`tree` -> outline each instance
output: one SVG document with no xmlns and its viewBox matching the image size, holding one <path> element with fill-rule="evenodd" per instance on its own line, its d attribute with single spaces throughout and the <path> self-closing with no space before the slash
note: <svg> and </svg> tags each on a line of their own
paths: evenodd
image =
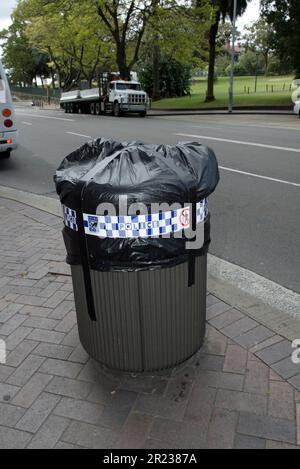
<svg viewBox="0 0 300 469">
<path fill-rule="evenodd" d="M 48 77 L 50 72 L 47 63 L 49 59 L 48 55 L 44 53 L 41 53 L 36 49 L 30 46 L 29 42 L 25 34 L 25 30 L 24 26 L 20 21 L 14 20 L 11 26 L 6 30 L 0 31 L 0 39 L 4 42 L 2 43 L 3 53 L 3 60 L 9 72 L 10 78 L 13 83 L 23 84 L 31 86 L 34 79 L 38 76 L 43 76 Z"/>
<path fill-rule="evenodd" d="M 211 7 L 208 0 L 202 0 L 201 7 L 185 2 L 186 4 L 175 2 L 174 8 L 166 8 L 166 5 L 158 7 L 152 18 L 150 19 L 141 50 L 141 68 L 152 69 L 152 81 L 153 87 L 150 93 L 155 101 L 160 98 L 162 81 L 160 75 L 166 69 L 164 61 L 169 60 L 175 63 L 183 65 L 182 69 L 184 72 L 188 69 L 203 66 L 207 58 L 207 44 L 206 40 L 211 12 Z"/>
<path fill-rule="evenodd" d="M 140 50 L 149 20 L 154 15 L 156 8 L 159 6 L 160 0 L 148 0 L 144 1 L 134 0 L 96 0 L 96 4 L 98 15 L 103 23 L 106 27 L 116 50 L 116 60 L 121 77 L 126 80 L 130 80 L 130 74 L 133 67 L 139 59 Z"/>
<path fill-rule="evenodd" d="M 268 24 L 274 30 L 274 47 L 279 56 L 279 58 L 293 68 L 298 78 L 300 78 L 300 59 L 299 55 L 300 45 L 300 5 L 299 0 L 262 0 L 261 3 L 263 17 L 264 17 Z"/>
<path fill-rule="evenodd" d="M 190 93 L 191 77 L 191 67 L 175 60 L 167 56 L 163 56 L 160 58 L 159 69 L 159 84 L 160 96 L 163 98 L 168 98 L 180 96 L 184 96 Z M 150 63 L 145 66 L 139 75 L 142 85 L 150 96 L 153 89 L 153 73 L 152 64 Z"/>
<path fill-rule="evenodd" d="M 226 17 L 229 17 L 232 21 L 233 17 L 233 8 L 234 4 L 233 0 L 211 0 L 211 3 L 214 8 L 214 12 L 210 29 L 209 34 L 209 60 L 208 77 L 208 81 L 206 97 L 206 102 L 210 102 L 215 100 L 214 91 L 215 66 L 216 50 L 216 41 L 219 29 L 220 20 L 225 21 Z M 237 7 L 237 14 L 242 15 L 246 9 L 248 0 L 238 0 Z"/>
<path fill-rule="evenodd" d="M 21 0 L 12 16 L 26 25 L 26 35 L 30 44 L 38 49 L 47 53 L 50 59 L 52 67 L 59 78 L 60 87 L 67 91 L 78 84 L 81 79 L 86 79 L 91 87 L 93 80 L 102 67 L 110 67 L 113 50 L 103 26 L 94 18 L 98 16 L 93 0 L 86 0 L 84 6 L 76 0 Z"/>
<path fill-rule="evenodd" d="M 253 76 L 258 74 L 259 72 L 261 75 L 261 71 L 264 70 L 264 61 L 263 56 L 259 54 L 252 50 L 248 49 L 245 53 L 241 55 L 239 62 L 241 69 L 245 71 L 244 75 L 248 75 Z"/>
<path fill-rule="evenodd" d="M 274 32 L 269 27 L 265 20 L 266 19 L 260 19 L 251 26 L 246 27 L 247 32 L 244 37 L 246 44 L 246 49 L 249 49 L 254 52 L 259 54 L 263 57 L 264 61 L 264 67 L 265 75 L 267 75 L 268 71 L 269 62 L 271 54 L 274 48 Z"/>
</svg>

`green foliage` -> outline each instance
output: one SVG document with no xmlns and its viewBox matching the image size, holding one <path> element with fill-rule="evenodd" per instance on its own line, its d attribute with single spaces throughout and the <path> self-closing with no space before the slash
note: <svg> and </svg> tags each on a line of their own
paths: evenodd
<svg viewBox="0 0 300 469">
<path fill-rule="evenodd" d="M 234 72 L 235 76 L 244 76 L 249 74 L 249 73 L 245 67 L 240 63 L 236 63 L 234 66 Z M 230 76 L 231 68 L 231 63 L 226 69 L 225 71 L 227 76 Z"/>
<path fill-rule="evenodd" d="M 278 57 L 274 55 L 270 57 L 268 68 L 268 75 L 283 75 L 286 73 L 292 74 L 293 73 L 293 69 L 290 63 L 288 63 Z"/>
<path fill-rule="evenodd" d="M 29 41 L 25 34 L 25 26 L 19 21 L 15 20 L 9 28 L 0 32 L 0 38 L 3 42 L 2 47 L 4 52 L 3 56 L 3 60 L 7 69 L 9 70 L 10 79 L 12 83 L 22 83 L 26 85 L 31 85 L 36 76 L 43 76 L 48 77 L 50 72 L 47 63 L 49 59 L 48 54 L 39 51 L 30 45 Z"/>
<path fill-rule="evenodd" d="M 28 82 L 32 82 L 29 62 L 33 59 L 31 51 L 35 50 L 45 58 L 49 73 L 57 79 L 61 88 L 67 90 L 79 85 L 81 80 L 85 80 L 91 85 L 100 71 L 119 71 L 124 79 L 129 78 L 131 70 L 139 64 L 148 62 L 153 52 L 154 45 L 160 48 L 162 54 L 180 62 L 200 66 L 207 57 L 206 35 L 211 15 L 211 8 L 209 0 L 201 0 L 196 8 L 192 2 L 178 2 L 174 0 L 84 0 L 19 0 L 13 15 L 13 27 L 22 32 L 22 45 L 18 44 L 19 36 L 15 37 L 11 48 L 7 47 L 6 54 L 11 63 L 14 54 L 19 58 L 14 61 L 15 68 L 20 63 L 20 69 L 14 74 L 19 77 L 21 70 L 29 72 Z"/>
<path fill-rule="evenodd" d="M 185 96 L 190 94 L 191 76 L 191 66 L 189 65 L 183 64 L 165 55 L 160 62 L 160 82 L 161 96 L 164 98 L 178 97 Z M 148 64 L 140 73 L 139 77 L 146 91 L 151 95 L 153 87 L 153 68 L 151 64 Z"/>
<path fill-rule="evenodd" d="M 274 32 L 269 27 L 265 20 L 266 19 L 261 18 L 253 24 L 246 28 L 247 32 L 243 39 L 246 41 L 246 48 L 256 53 L 259 53 L 264 59 L 264 72 L 267 76 L 268 70 L 269 62 L 272 52 L 274 49 Z"/>
<path fill-rule="evenodd" d="M 154 44 L 159 47 L 161 54 L 182 63 L 190 64 L 194 67 L 202 67 L 207 60 L 208 54 L 208 49 L 207 36 L 210 25 L 212 10 L 209 0 L 201 0 L 198 6 L 190 6 L 188 2 L 180 2 L 169 2 L 172 8 L 166 8 L 166 4 L 162 7 L 157 8 L 156 13 L 150 21 L 143 49 L 143 61 L 147 60 L 152 53 Z"/>
<path fill-rule="evenodd" d="M 246 53 L 242 54 L 241 58 L 240 56 L 239 64 L 241 68 L 245 73 L 242 74 L 247 75 L 251 75 L 253 76 L 257 74 L 257 73 L 260 74 L 264 72 L 264 59 L 261 54 L 256 53 L 252 50 L 248 50 Z"/>
<path fill-rule="evenodd" d="M 230 65 L 231 61 L 229 55 L 227 54 L 219 54 L 216 59 L 215 66 L 215 77 L 221 76 L 225 76 L 226 74 L 226 70 Z"/>
<path fill-rule="evenodd" d="M 300 77 L 300 57 L 299 53 L 300 47 L 300 7 L 299 0 L 262 0 L 261 2 L 263 15 L 269 26 L 274 32 L 274 47 L 282 62 L 293 68 L 297 76 Z"/>
<path fill-rule="evenodd" d="M 91 82 L 101 67 L 108 66 L 112 60 L 113 49 L 107 40 L 103 26 L 100 22 L 94 20 L 97 14 L 94 2 L 90 0 L 86 0 L 83 4 L 73 0 L 20 0 L 13 16 L 15 21 L 21 21 L 25 25 L 25 34 L 30 45 L 49 55 L 51 69 L 59 76 L 60 87 L 67 89 L 77 85 L 81 78 Z"/>
</svg>

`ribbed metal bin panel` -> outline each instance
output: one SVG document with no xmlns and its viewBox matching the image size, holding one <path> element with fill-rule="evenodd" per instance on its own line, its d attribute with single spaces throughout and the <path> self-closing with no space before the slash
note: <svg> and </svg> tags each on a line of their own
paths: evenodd
<svg viewBox="0 0 300 469">
<path fill-rule="evenodd" d="M 91 276 L 97 322 L 92 322 L 88 314 L 87 307 L 83 302 L 81 296 L 84 291 L 84 284 L 82 267 L 72 267 L 72 272 L 79 332 L 80 339 L 84 347 L 93 358 L 112 369 L 119 370 L 142 370 L 143 366 L 142 359 L 142 341 L 140 323 L 140 315 L 137 274 L 111 273 L 106 273 L 91 271 Z"/>
<path fill-rule="evenodd" d="M 97 321 L 93 323 L 88 314 L 85 296 L 83 273 L 81 266 L 72 267 L 72 273 L 80 339 L 84 347 L 93 358 L 111 369 L 136 372 L 157 371 L 175 366 L 185 361 L 198 351 L 202 344 L 205 336 L 206 302 L 207 255 L 196 259 L 196 284 L 188 289 L 188 263 L 171 268 L 155 271 L 147 271 L 135 273 L 106 273 L 91 271 L 91 275 Z"/>
<path fill-rule="evenodd" d="M 188 264 L 186 263 L 170 269 L 164 269 L 158 272 L 144 272 L 140 275 L 141 307 L 143 312 L 141 325 L 143 341 L 143 357 L 145 370 L 153 371 L 170 367 L 180 364 L 196 353 L 202 345 L 205 334 L 206 308 L 206 256 L 197 259 L 196 268 L 196 284 L 188 289 Z"/>
</svg>

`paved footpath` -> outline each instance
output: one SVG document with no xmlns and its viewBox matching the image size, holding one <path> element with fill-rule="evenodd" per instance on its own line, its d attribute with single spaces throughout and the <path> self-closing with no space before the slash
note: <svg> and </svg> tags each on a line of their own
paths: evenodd
<svg viewBox="0 0 300 469">
<path fill-rule="evenodd" d="M 290 342 L 212 295 L 208 295 L 208 315 L 207 336 L 204 348 L 193 360 L 171 373 L 152 376 L 109 375 L 98 371 L 79 343 L 71 281 L 69 271 L 64 262 L 65 252 L 61 235 L 62 221 L 56 217 L 16 202 L 0 199 L 0 268 L 0 339 L 5 340 L 8 354 L 6 364 L 0 365 L 0 448 L 143 448 L 147 449 L 224 448 L 300 448 L 300 366 L 292 363 Z"/>
</svg>

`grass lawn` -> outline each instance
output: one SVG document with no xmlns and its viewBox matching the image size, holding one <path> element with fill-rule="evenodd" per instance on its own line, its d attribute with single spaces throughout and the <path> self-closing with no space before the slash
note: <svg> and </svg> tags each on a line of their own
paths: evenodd
<svg viewBox="0 0 300 469">
<path fill-rule="evenodd" d="M 285 106 L 292 105 L 290 86 L 294 78 L 292 76 L 272 77 L 266 77 L 258 76 L 257 91 L 255 94 L 255 77 L 236 77 L 234 84 L 234 106 Z M 207 84 L 206 79 L 196 79 L 192 85 L 191 96 L 177 98 L 163 99 L 153 103 L 152 109 L 167 108 L 192 109 L 203 108 L 226 107 L 228 104 L 229 82 L 229 77 L 219 77 L 215 84 L 215 91 L 216 101 L 209 103 L 204 103 Z"/>
</svg>

